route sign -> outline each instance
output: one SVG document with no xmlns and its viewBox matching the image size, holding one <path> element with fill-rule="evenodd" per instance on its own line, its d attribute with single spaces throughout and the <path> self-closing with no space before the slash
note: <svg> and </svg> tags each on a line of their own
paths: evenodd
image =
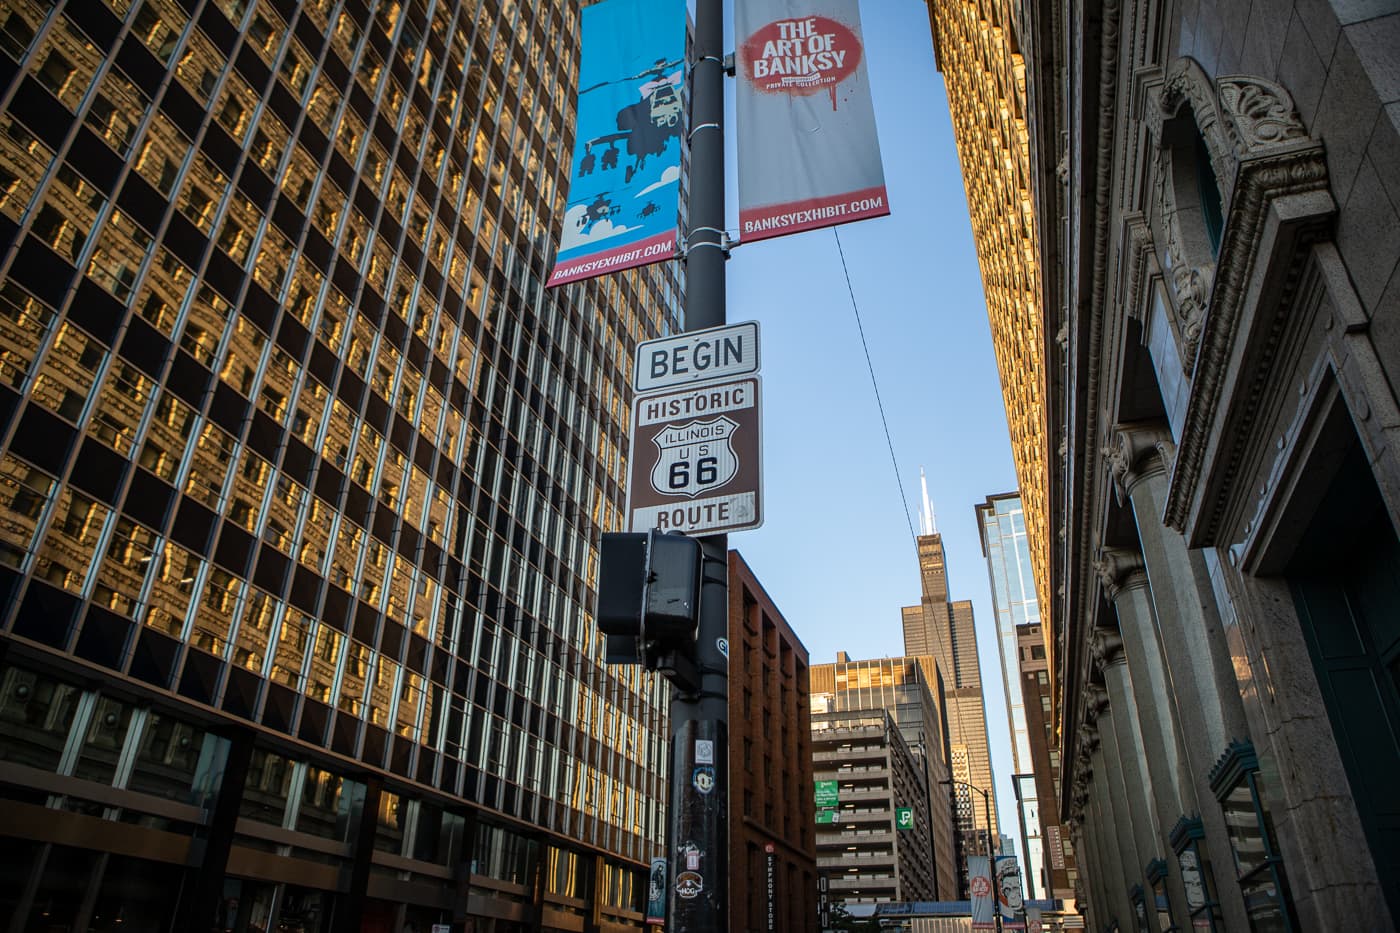
<svg viewBox="0 0 1400 933">
<path fill-rule="evenodd" d="M 758 323 L 750 321 L 686 333 L 639 343 L 634 358 L 633 389 L 640 393 L 678 386 L 693 385 L 699 382 L 732 378 L 757 372 L 759 368 Z"/>
<path fill-rule="evenodd" d="M 897 807 L 895 811 L 896 818 L 895 821 L 897 829 L 904 830 L 914 829 L 914 820 L 912 807 Z"/>
<path fill-rule="evenodd" d="M 693 534 L 717 534 L 756 528 L 762 524 L 761 492 L 760 378 L 752 376 L 637 397 L 633 402 L 627 511 L 629 529 L 635 531 L 657 530 Z"/>
</svg>

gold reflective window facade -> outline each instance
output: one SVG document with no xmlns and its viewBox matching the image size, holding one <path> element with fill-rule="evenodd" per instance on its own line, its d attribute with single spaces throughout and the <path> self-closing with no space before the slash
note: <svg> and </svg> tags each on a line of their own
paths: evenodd
<svg viewBox="0 0 1400 933">
<path fill-rule="evenodd" d="M 640 754 L 663 745 L 665 693 L 657 678 L 606 668 L 591 615 L 598 534 L 621 527 L 629 368 L 635 342 L 679 329 L 682 282 L 675 262 L 546 291 L 568 182 L 578 49 L 577 8 L 560 0 L 301 4 L 264 0 L 15 1 L 0 12 L 0 229 L 0 591 L 0 641 L 141 687 L 134 723 L 192 719 L 248 726 L 267 756 L 378 775 L 402 815 L 464 802 L 484 820 L 541 827 L 551 846 L 604 854 L 613 907 L 632 901 L 632 872 L 660 850 L 665 766 Z"/>
</svg>

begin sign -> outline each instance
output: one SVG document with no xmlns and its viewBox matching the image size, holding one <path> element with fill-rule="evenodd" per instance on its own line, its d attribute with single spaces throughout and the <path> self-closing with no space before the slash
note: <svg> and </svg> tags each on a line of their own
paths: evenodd
<svg viewBox="0 0 1400 933">
<path fill-rule="evenodd" d="M 649 392 L 665 388 L 734 377 L 757 372 L 759 365 L 758 322 L 745 322 L 738 324 L 685 333 L 638 344 L 635 356 L 633 386 L 637 392 Z"/>
<path fill-rule="evenodd" d="M 718 534 L 761 526 L 761 446 L 759 416 L 759 379 L 755 376 L 730 381 L 708 382 L 693 388 L 636 397 L 633 408 L 627 506 L 628 524 L 631 531 L 657 530 L 698 534 Z"/>
</svg>

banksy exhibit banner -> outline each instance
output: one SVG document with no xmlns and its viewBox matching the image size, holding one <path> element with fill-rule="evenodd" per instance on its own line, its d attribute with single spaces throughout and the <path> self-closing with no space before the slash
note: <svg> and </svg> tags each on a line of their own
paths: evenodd
<svg viewBox="0 0 1400 933">
<path fill-rule="evenodd" d="M 1013 856 L 997 856 L 994 864 L 995 888 L 1003 930 L 1025 930 L 1022 878 L 1017 858 Z"/>
<path fill-rule="evenodd" d="M 735 5 L 740 241 L 752 241 L 889 214 L 889 210 L 856 0 L 748 0 Z"/>
<path fill-rule="evenodd" d="M 970 898 L 971 926 L 973 930 L 990 930 L 995 928 L 994 914 L 996 899 L 994 894 L 991 859 L 984 855 L 979 856 L 969 855 L 966 860 Z"/>
<path fill-rule="evenodd" d="M 672 258 L 676 249 L 681 152 L 685 119 L 683 96 L 687 8 L 684 0 L 604 0 L 581 10 L 581 53 L 575 141 L 567 202 L 558 255 L 547 285 L 554 286 Z"/>
</svg>

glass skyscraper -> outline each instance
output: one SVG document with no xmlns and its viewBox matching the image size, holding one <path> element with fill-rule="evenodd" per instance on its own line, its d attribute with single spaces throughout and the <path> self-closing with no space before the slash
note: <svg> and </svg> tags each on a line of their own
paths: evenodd
<svg viewBox="0 0 1400 933">
<path fill-rule="evenodd" d="M 1013 758 L 1013 781 L 1017 789 L 1026 880 L 1032 897 L 1045 896 L 1042 880 L 1045 857 L 1038 816 L 1030 817 L 1039 810 L 1034 781 L 1020 781 L 1014 776 L 1032 774 L 1033 768 L 1018 652 L 1019 626 L 1039 625 L 1039 613 L 1021 498 L 1014 493 L 990 497 L 976 508 L 983 551 L 989 573 Z"/>
<path fill-rule="evenodd" d="M 0 8 L 0 800 L 0 914 L 49 929 L 424 930 L 436 922 L 487 932 L 639 926 L 645 864 L 663 839 L 662 688 L 656 679 L 605 667 L 591 618 L 599 531 L 621 525 L 631 347 L 679 327 L 681 287 L 674 262 L 553 292 L 542 289 L 565 206 L 577 54 L 577 6 L 558 0 L 363 2 L 359 0 L 14 0 Z"/>
</svg>

